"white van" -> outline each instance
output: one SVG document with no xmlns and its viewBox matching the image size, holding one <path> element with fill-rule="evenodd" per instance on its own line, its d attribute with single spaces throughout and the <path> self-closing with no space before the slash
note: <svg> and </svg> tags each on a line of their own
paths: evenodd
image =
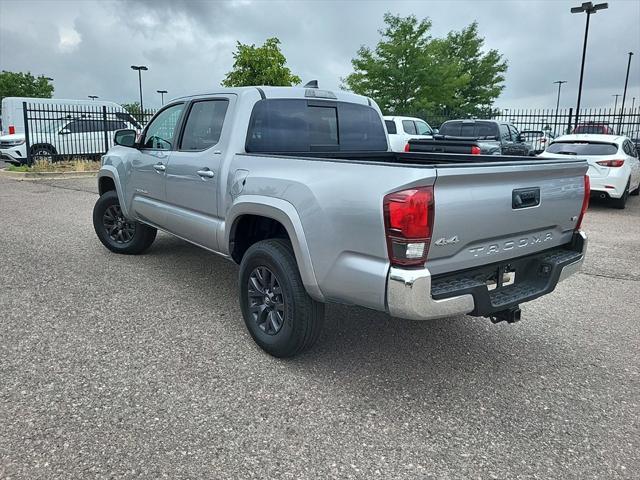
<svg viewBox="0 0 640 480">
<path fill-rule="evenodd" d="M 2 124 L 1 135 L 22 134 L 25 132 L 24 125 L 24 120 L 23 103 L 46 106 L 46 105 L 57 106 L 68 106 L 72 108 L 75 106 L 81 106 L 100 107 L 105 106 L 116 111 L 125 111 L 121 105 L 111 101 L 64 99 L 20 97 L 6 97 L 2 99 L 1 106 Z M 29 117 L 33 118 L 36 114 L 31 112 Z M 43 118 L 49 118 L 45 111 Z"/>
</svg>

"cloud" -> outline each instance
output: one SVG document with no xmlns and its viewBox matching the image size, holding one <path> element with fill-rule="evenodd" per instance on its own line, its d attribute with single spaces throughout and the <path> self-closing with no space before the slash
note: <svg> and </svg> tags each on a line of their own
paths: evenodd
<svg viewBox="0 0 640 480">
<path fill-rule="evenodd" d="M 235 1 L 227 2 L 171 0 L 74 1 L 22 0 L 0 0 L 0 64 L 4 69 L 44 74 L 55 78 L 56 98 L 83 98 L 94 95 L 120 102 L 136 100 L 138 93 L 137 76 L 129 67 L 133 64 L 146 64 L 150 69 L 142 74 L 146 105 L 158 106 L 160 99 L 156 89 L 167 89 L 170 97 L 216 89 L 232 65 L 236 41 L 259 44 L 272 35 L 279 37 L 290 68 L 304 80 L 318 79 L 323 88 L 338 89 L 341 78 L 351 72 L 351 59 L 361 44 L 374 46 L 378 39 L 384 12 L 430 17 L 433 23 L 432 35 L 438 36 L 460 29 L 477 19 L 486 47 L 498 49 L 509 62 L 506 87 L 497 105 L 514 108 L 555 108 L 556 88 L 552 81 L 561 79 L 570 82 L 563 86 L 561 106 L 574 105 L 576 97 L 585 20 L 584 15 L 572 15 L 568 10 L 576 1 L 405 1 L 388 2 L 368 1 L 337 2 L 331 1 Z M 613 105 L 613 94 L 622 92 L 628 50 L 635 51 L 628 96 L 640 97 L 640 1 L 611 0 L 609 8 L 592 17 L 582 104 L 595 107 Z"/>
<path fill-rule="evenodd" d="M 59 27 L 59 39 L 58 48 L 63 52 L 70 52 L 76 49 L 79 45 L 82 40 L 82 36 L 72 27 Z"/>
</svg>

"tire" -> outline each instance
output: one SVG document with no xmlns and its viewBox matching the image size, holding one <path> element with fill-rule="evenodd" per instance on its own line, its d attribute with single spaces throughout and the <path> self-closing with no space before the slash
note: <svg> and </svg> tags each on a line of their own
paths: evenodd
<svg viewBox="0 0 640 480">
<path fill-rule="evenodd" d="M 636 196 L 640 195 L 640 182 L 638 186 L 635 190 L 634 190 L 630 192 L 630 195 Z"/>
<path fill-rule="evenodd" d="M 611 199 L 611 205 L 615 208 L 620 209 L 624 209 L 629 196 L 629 191 L 630 185 L 628 182 L 627 184 L 624 191 L 622 196 L 618 199 Z"/>
<path fill-rule="evenodd" d="M 33 163 L 40 161 L 44 161 L 48 163 L 53 163 L 54 157 L 57 153 L 54 147 L 50 145 L 46 144 L 35 144 L 30 149 L 30 155 Z"/>
<path fill-rule="evenodd" d="M 239 275 L 239 300 L 244 320 L 248 330 L 255 342 L 266 352 L 275 357 L 283 358 L 291 357 L 309 349 L 318 340 L 324 321 L 324 304 L 314 300 L 307 294 L 302 281 L 291 245 L 288 240 L 278 239 L 270 239 L 255 243 L 246 252 L 241 261 Z"/>
<path fill-rule="evenodd" d="M 113 252 L 123 254 L 140 254 L 149 248 L 153 242 L 157 233 L 156 229 L 135 221 L 129 221 L 123 216 L 116 191 L 111 190 L 104 193 L 95 204 L 93 211 L 93 223 L 95 231 L 99 239 L 106 248 Z"/>
</svg>

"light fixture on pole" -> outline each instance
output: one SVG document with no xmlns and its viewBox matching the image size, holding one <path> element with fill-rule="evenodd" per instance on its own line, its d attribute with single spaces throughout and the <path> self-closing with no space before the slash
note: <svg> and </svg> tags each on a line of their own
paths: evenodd
<svg viewBox="0 0 640 480">
<path fill-rule="evenodd" d="M 558 88 L 557 101 L 555 116 L 554 127 L 554 134 L 555 136 L 556 132 L 558 121 L 559 104 L 560 98 L 561 87 L 564 83 L 568 82 L 563 80 L 553 81 L 554 84 L 558 84 Z"/>
<path fill-rule="evenodd" d="M 631 57 L 633 56 L 633 52 L 628 52 L 628 57 L 629 55 L 625 81 L 621 110 L 620 116 L 620 120 L 618 126 L 618 132 L 616 133 L 620 134 L 622 123 L 623 122 L 624 108 L 625 101 L 627 90 L 629 74 L 630 67 L 631 61 Z"/>
<path fill-rule="evenodd" d="M 164 94 L 168 93 L 168 91 L 166 90 L 156 90 L 158 91 L 156 92 L 161 94 L 161 104 L 164 105 Z"/>
<path fill-rule="evenodd" d="M 580 13 L 585 12 L 587 15 L 584 39 L 581 67 L 576 110 L 575 121 L 575 126 L 577 126 L 579 117 L 583 82 L 585 60 L 589 26 L 590 16 L 600 10 L 607 9 L 608 7 L 608 3 L 603 3 L 595 5 L 591 2 L 583 2 L 581 6 L 571 8 L 571 13 Z"/>
<path fill-rule="evenodd" d="M 141 75 L 141 71 L 147 71 L 148 67 L 143 65 L 137 66 L 133 65 L 132 64 L 131 69 L 136 70 L 138 71 L 139 79 L 139 83 L 140 105 L 140 112 L 142 115 L 144 111 L 143 106 L 143 96 L 142 92 Z"/>
<path fill-rule="evenodd" d="M 88 99 L 89 98 L 94 101 L 95 101 L 95 99 L 99 98 L 98 96 L 94 95 L 88 95 Z"/>
</svg>

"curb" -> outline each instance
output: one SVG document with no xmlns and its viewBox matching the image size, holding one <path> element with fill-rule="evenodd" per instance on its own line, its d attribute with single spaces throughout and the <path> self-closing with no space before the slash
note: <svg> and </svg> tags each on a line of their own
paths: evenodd
<svg viewBox="0 0 640 480">
<path fill-rule="evenodd" d="M 94 177 L 99 172 L 95 171 L 80 172 L 76 171 L 64 172 L 16 172 L 8 171 L 4 169 L 0 169 L 0 177 L 11 178 L 17 180 L 27 180 L 50 179 L 64 179 L 73 178 Z"/>
</svg>

